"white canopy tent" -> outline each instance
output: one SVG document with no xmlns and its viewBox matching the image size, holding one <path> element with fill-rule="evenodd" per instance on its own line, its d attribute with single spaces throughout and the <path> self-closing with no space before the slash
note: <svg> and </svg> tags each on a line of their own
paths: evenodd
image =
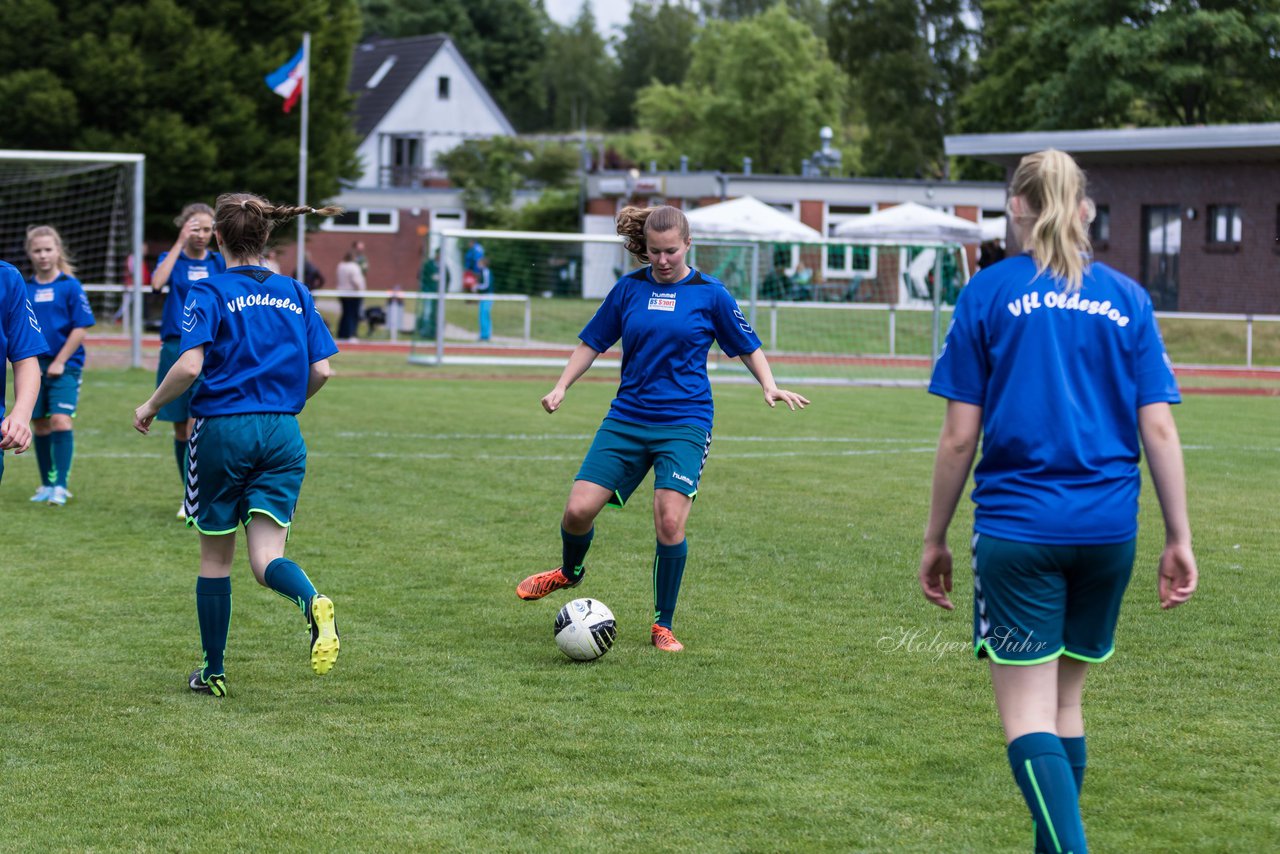
<svg viewBox="0 0 1280 854">
<path fill-rule="evenodd" d="M 942 283 L 942 250 L 958 248 L 966 244 L 977 244 L 983 241 L 983 228 L 977 223 L 911 202 L 907 202 L 871 214 L 851 219 L 835 227 L 832 236 L 853 241 L 861 240 L 915 247 L 928 247 L 909 262 L 905 248 L 901 253 L 899 288 L 899 303 L 905 305 L 932 305 L 934 309 L 933 355 L 935 360 L 938 352 L 940 332 L 939 324 L 940 286 L 929 288 L 927 277 L 929 269 L 933 269 L 935 286 Z"/>
<path fill-rule="evenodd" d="M 700 208 L 686 213 L 693 236 L 753 242 L 800 243 L 823 241 L 820 232 L 750 196 L 746 196 Z"/>
<path fill-rule="evenodd" d="M 910 202 L 906 202 L 874 213 L 849 219 L 834 228 L 833 236 L 848 239 L 862 239 L 917 246 L 959 245 L 980 243 L 983 238 L 982 227 L 977 223 Z"/>
<path fill-rule="evenodd" d="M 982 235 L 983 242 L 992 241 L 1005 241 L 1007 233 L 1007 220 L 1005 216 L 983 219 L 981 223 Z"/>
</svg>

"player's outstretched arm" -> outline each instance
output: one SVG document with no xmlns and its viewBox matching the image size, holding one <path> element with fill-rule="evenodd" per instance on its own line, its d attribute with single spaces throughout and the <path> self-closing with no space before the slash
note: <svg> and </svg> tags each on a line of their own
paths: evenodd
<svg viewBox="0 0 1280 854">
<path fill-rule="evenodd" d="M 190 388 L 203 369 L 204 359 L 204 346 L 200 345 L 185 351 L 181 354 L 150 398 L 135 410 L 134 428 L 145 435 L 158 412 L 166 404 L 176 399 Z"/>
<path fill-rule="evenodd" d="M 918 576 L 922 591 L 927 600 L 948 610 L 955 608 L 947 595 L 952 589 L 952 557 L 947 544 L 947 531 L 970 471 L 981 432 L 982 407 L 952 400 L 948 404 L 936 455 L 932 484 L 930 509 L 924 537 L 924 545 Z"/>
<path fill-rule="evenodd" d="M 1158 570 L 1158 593 L 1161 607 L 1168 610 L 1188 600 L 1195 591 L 1198 581 L 1198 571 L 1191 543 L 1191 534 L 1187 510 L 1184 465 L 1180 440 L 1170 405 L 1166 403 L 1156 403 L 1139 408 L 1139 431 L 1164 520 L 1166 539 Z"/>
<path fill-rule="evenodd" d="M 15 399 L 13 407 L 5 416 L 0 426 L 0 450 L 11 450 L 19 454 L 26 451 L 31 442 L 30 419 L 41 384 L 41 375 L 37 357 L 35 356 L 13 362 L 14 388 Z"/>
<path fill-rule="evenodd" d="M 808 399 L 797 393 L 778 388 L 772 374 L 771 369 L 761 347 L 754 351 L 739 358 L 757 380 L 763 390 L 766 403 L 772 408 L 779 402 L 786 403 L 791 410 L 802 409 L 810 403 Z"/>
<path fill-rule="evenodd" d="M 580 342 L 572 353 L 560 377 L 552 391 L 542 398 L 541 404 L 546 412 L 553 413 L 558 409 L 569 387 L 581 377 L 591 366 L 600 353 L 584 343 Z"/>
</svg>

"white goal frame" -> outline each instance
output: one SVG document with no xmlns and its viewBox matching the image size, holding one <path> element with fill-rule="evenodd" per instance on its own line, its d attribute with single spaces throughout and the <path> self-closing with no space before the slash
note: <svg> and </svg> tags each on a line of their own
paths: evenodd
<svg viewBox="0 0 1280 854">
<path fill-rule="evenodd" d="M 133 211 L 129 243 L 134 261 L 134 270 L 131 290 L 133 295 L 130 314 L 125 320 L 130 340 L 131 367 L 142 367 L 143 285 L 141 271 L 144 262 L 145 170 L 145 155 L 132 153 L 14 150 L 0 149 L 0 161 L 15 161 L 57 163 L 107 163 L 133 166 L 132 204 Z M 118 284 L 86 282 L 86 290 L 125 293 L 128 288 Z"/>
</svg>

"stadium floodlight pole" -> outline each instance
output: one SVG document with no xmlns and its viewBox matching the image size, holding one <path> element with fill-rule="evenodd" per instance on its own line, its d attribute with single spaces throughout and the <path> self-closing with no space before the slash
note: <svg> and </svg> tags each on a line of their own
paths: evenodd
<svg viewBox="0 0 1280 854">
<path fill-rule="evenodd" d="M 303 33 L 302 59 L 303 75 L 302 79 L 300 147 L 299 154 L 298 206 L 306 206 L 307 190 L 309 93 L 309 82 L 311 77 L 310 60 L 310 31 Z M 305 238 L 306 216 L 297 217 L 297 250 L 296 277 L 298 281 L 305 282 Z"/>
</svg>

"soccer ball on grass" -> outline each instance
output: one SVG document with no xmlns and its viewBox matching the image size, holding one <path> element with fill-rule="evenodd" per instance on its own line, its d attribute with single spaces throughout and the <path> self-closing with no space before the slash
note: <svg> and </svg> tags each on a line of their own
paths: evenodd
<svg viewBox="0 0 1280 854">
<path fill-rule="evenodd" d="M 616 625 L 614 616 L 609 608 L 597 600 L 586 598 L 580 598 L 571 601 L 562 607 L 555 618 L 554 633 L 557 646 L 568 657 L 577 661 L 591 661 L 604 655 L 612 647 L 616 634 Z"/>
</svg>

